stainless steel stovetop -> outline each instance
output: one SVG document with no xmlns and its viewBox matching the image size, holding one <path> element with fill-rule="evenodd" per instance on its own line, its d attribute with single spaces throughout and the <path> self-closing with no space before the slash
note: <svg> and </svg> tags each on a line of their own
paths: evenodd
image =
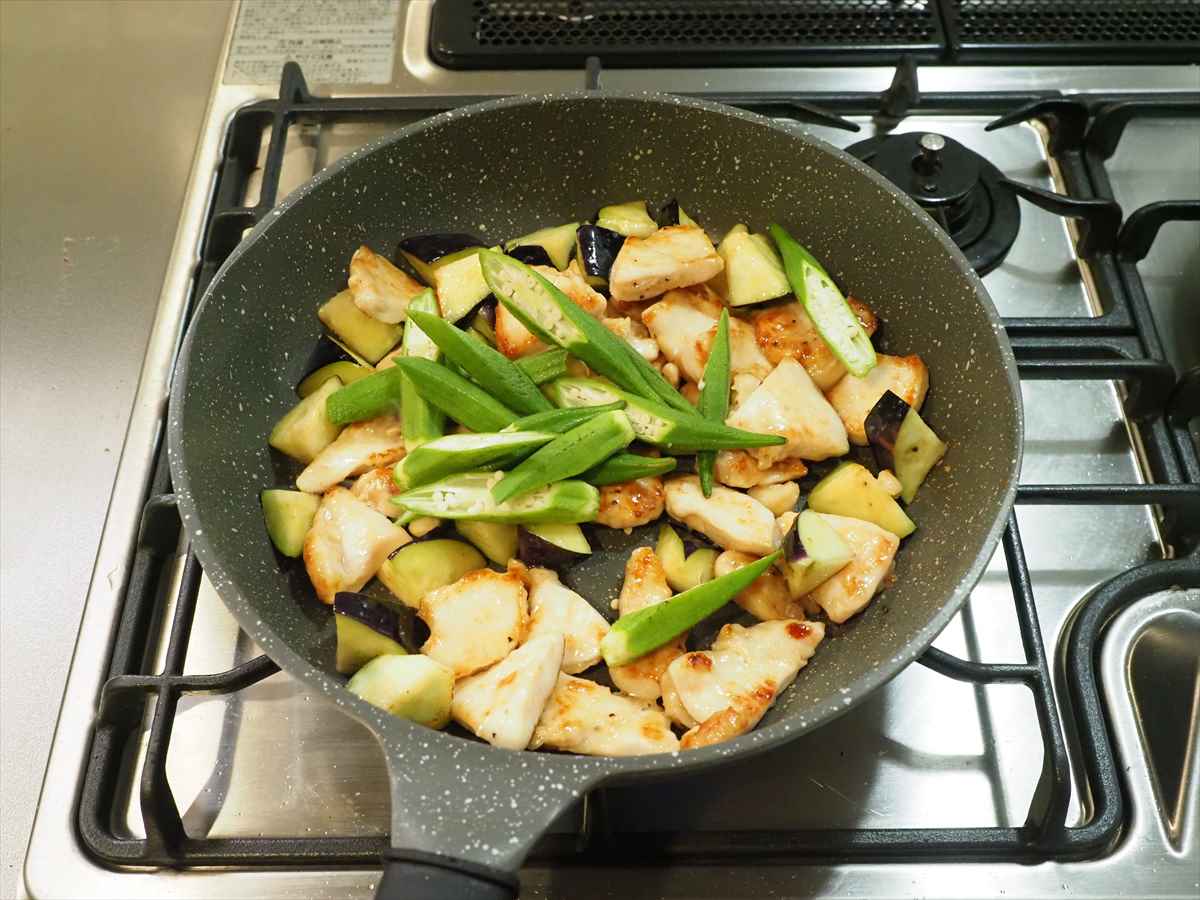
<svg viewBox="0 0 1200 900">
<path fill-rule="evenodd" d="M 533 865 L 522 875 L 526 897 L 995 896 L 1195 896 L 1200 889 L 1200 740 L 1200 592 L 1166 591 L 1131 605 L 1109 628 L 1099 654 L 1106 704 L 1132 807 L 1118 847 L 1103 858 L 1081 862 L 997 863 L 726 862 L 708 866 Z M 915 664 L 853 713 L 779 751 L 684 782 L 637 788 L 637 798 L 610 791 L 605 818 L 614 830 L 643 831 L 1020 826 L 1038 801 L 1043 748 L 1029 693 L 1017 685 L 967 685 Z M 242 30 L 232 32 L 214 89 L 146 361 L 75 654 L 26 866 L 26 888 L 34 897 L 370 897 L 378 871 L 323 864 L 237 869 L 115 867 L 96 860 L 81 839 L 74 814 L 99 694 L 154 462 L 167 390 L 226 127 L 236 109 L 276 93 L 278 64 L 271 41 L 253 42 L 253 7 L 245 8 Z M 211 838 L 387 835 L 389 827 L 388 784 L 383 758 L 370 733 L 281 673 L 227 697 L 184 697 L 176 716 L 166 769 L 188 835 Z M 1024 505 L 1018 515 L 1045 641 L 1052 649 L 1082 599 L 1100 582 L 1166 552 L 1156 511 L 1148 506 Z M 1123 389 L 1111 381 L 1024 381 L 1027 443 L 1022 484 L 1138 484 L 1148 477 L 1137 433 L 1123 415 Z M 1101 312 L 1092 271 L 1075 253 L 1077 232 L 1070 222 L 1024 205 L 1020 234 L 1005 262 L 984 280 L 1003 316 L 1089 317 Z M 488 95 L 582 87 L 578 72 L 449 72 L 427 58 L 430 1 L 379 5 L 399 18 L 390 84 L 315 83 L 320 92 L 338 95 Z M 1133 121 L 1107 167 L 1116 197 L 1127 211 L 1156 200 L 1200 197 L 1200 117 Z M 930 91 L 1160 92 L 1200 90 L 1200 71 L 1182 67 L 921 69 L 921 88 Z M 716 93 L 739 91 L 882 91 L 891 81 L 892 69 L 605 71 L 605 87 Z M 1056 192 L 1064 186 L 1040 122 L 985 133 L 990 116 L 921 113 L 904 118 L 897 131 L 936 131 L 979 151 L 1010 178 Z M 969 603 L 934 645 L 964 659 L 1003 662 L 1023 660 L 1004 554 L 999 551 Z M 1166 231 L 1140 269 L 1174 362 L 1196 364 L 1200 333 L 1181 334 L 1168 313 L 1182 300 L 1196 301 L 1200 223 L 1179 223 Z M 279 192 L 281 197 L 331 161 L 423 113 L 408 112 L 290 128 Z M 221 672 L 258 654 L 204 580 L 186 653 L 185 673 Z M 132 752 L 111 825 L 115 834 L 145 836 L 136 785 L 145 752 Z M 1178 717 L 1189 739 L 1173 760 L 1179 792 L 1164 789 L 1160 723 L 1161 716 Z M 366 77 L 386 64 L 368 40 L 333 77 Z M 184 568 L 181 542 L 161 583 L 164 631 Z M 814 126 L 796 126 L 842 147 L 872 134 L 870 116 L 861 115 L 859 134 Z M 1086 820 L 1092 811 L 1086 791 L 1074 792 L 1067 823 Z M 583 808 L 567 814 L 555 829 L 563 835 L 578 834 Z M 1151 711 L 1136 687 L 1148 678 L 1162 694 Z"/>
</svg>

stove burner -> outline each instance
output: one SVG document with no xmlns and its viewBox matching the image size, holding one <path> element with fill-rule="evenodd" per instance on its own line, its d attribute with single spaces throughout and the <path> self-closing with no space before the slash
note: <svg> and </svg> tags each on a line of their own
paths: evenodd
<svg viewBox="0 0 1200 900">
<path fill-rule="evenodd" d="M 847 151 L 878 171 L 903 190 L 934 218 L 964 253 L 974 269 L 982 276 L 1000 264 L 1015 240 L 1020 224 L 1019 204 L 1015 196 L 998 184 L 1003 177 L 999 170 L 980 155 L 954 140 L 935 133 L 908 133 L 873 137 L 848 147 Z"/>
</svg>

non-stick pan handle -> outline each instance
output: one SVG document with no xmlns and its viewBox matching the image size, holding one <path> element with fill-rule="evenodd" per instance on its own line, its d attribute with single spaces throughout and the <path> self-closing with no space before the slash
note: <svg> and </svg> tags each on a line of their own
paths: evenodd
<svg viewBox="0 0 1200 900">
<path fill-rule="evenodd" d="M 517 877 L 509 872 L 491 868 L 464 860 L 418 851 L 391 849 L 383 854 L 384 871 L 375 896 L 376 900 L 511 900 L 519 894 L 519 884 Z"/>
</svg>

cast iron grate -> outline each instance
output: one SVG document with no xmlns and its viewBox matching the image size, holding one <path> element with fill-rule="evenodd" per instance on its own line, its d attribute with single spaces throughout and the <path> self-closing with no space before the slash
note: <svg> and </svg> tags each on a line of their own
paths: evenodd
<svg viewBox="0 0 1200 900">
<path fill-rule="evenodd" d="M 1091 816 L 1080 826 L 1065 823 L 1071 787 L 1064 729 L 1015 513 L 1002 540 L 1025 660 L 1001 664 L 964 660 L 932 648 L 920 662 L 947 677 L 977 684 L 1023 684 L 1032 694 L 1045 750 L 1041 789 L 1025 824 L 1018 827 L 624 833 L 609 826 L 605 790 L 590 795 L 578 834 L 549 836 L 536 847 L 530 864 L 592 865 L 821 860 L 847 862 L 993 860 L 1027 862 L 1100 856 L 1114 847 L 1129 812 L 1119 765 L 1108 730 L 1095 664 L 1104 627 L 1114 614 L 1141 597 L 1172 586 L 1200 587 L 1200 461 L 1186 425 L 1200 414 L 1196 372 L 1180 380 L 1165 362 L 1136 266 L 1163 222 L 1200 216 L 1197 201 L 1154 204 L 1130 216 L 1118 232 L 1102 154 L 1089 146 L 1087 135 L 1106 147 L 1117 124 L 1162 108 L 1101 103 L 1096 111 L 1052 94 L 922 95 L 899 76 L 887 101 L 889 108 L 999 115 L 997 126 L 1035 116 L 1060 124 L 1057 156 L 1073 197 L 1021 195 L 1051 214 L 1082 217 L 1094 236 L 1088 259 L 1113 305 L 1103 317 L 1073 319 L 1011 319 L 1005 321 L 1024 379 L 1119 380 L 1126 387 L 1128 412 L 1138 426 L 1154 483 L 1020 485 L 1018 504 L 1155 505 L 1162 507 L 1164 533 L 1179 558 L 1137 566 L 1099 587 L 1079 609 L 1064 640 L 1066 707 L 1077 745 Z M 92 856 L 109 865 L 289 867 L 375 866 L 387 837 L 194 837 L 186 834 L 165 772 L 177 701 L 185 695 L 234 693 L 279 671 L 265 655 L 223 673 L 182 675 L 202 572 L 196 557 L 189 554 L 178 586 L 162 669 L 152 669 L 160 583 L 180 534 L 165 451 L 159 448 L 76 811 L 81 843 Z M 480 98 L 322 98 L 310 96 L 297 65 L 286 65 L 279 99 L 253 104 L 238 111 L 227 134 L 192 297 L 198 299 L 246 227 L 265 216 L 274 204 L 288 125 L 300 119 L 317 123 L 351 115 L 454 109 Z M 811 96 L 730 95 L 713 99 L 827 123 L 838 118 L 820 107 L 867 115 L 882 105 L 878 94 Z M 151 697 L 155 701 L 138 792 L 146 838 L 134 838 L 118 830 L 113 819 L 129 749 L 142 739 L 144 714 Z M 264 128 L 271 134 L 257 206 L 240 206 Z M 1200 115 L 1200 97 L 1171 100 L 1183 114 Z"/>
<path fill-rule="evenodd" d="M 896 62 L 902 52 L 930 60 L 939 56 L 945 43 L 933 0 L 694 0 L 442 0 L 434 7 L 430 43 L 433 58 L 449 68 L 577 67 L 587 55 L 599 55 L 611 66 L 764 65 L 816 61 L 828 63 L 873 59 L 879 62 Z"/>
<path fill-rule="evenodd" d="M 943 0 L 946 27 L 959 60 L 1010 59 L 1019 51 L 1027 61 L 1064 62 L 1111 61 L 1115 58 L 1151 62 L 1200 60 L 1200 5 L 1191 0 L 1010 0 Z"/>
</svg>

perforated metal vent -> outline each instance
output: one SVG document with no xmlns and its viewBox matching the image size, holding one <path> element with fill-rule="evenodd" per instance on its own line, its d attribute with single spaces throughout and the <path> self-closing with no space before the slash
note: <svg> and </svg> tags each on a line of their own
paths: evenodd
<svg viewBox="0 0 1200 900">
<path fill-rule="evenodd" d="M 904 52 L 929 61 L 938 58 L 945 43 L 933 0 L 708 0 L 643 2 L 624 0 L 439 0 L 435 7 L 430 49 L 436 61 L 451 68 L 575 67 L 590 55 L 599 55 L 606 66 L 711 66 L 869 62 L 895 62 Z"/>
<path fill-rule="evenodd" d="M 957 57 L 964 61 L 1005 58 L 1066 63 L 1112 61 L 1116 59 L 1133 62 L 1200 61 L 1200 2 L 1196 0 L 992 0 L 948 0 L 944 3 L 946 22 Z"/>
</svg>

